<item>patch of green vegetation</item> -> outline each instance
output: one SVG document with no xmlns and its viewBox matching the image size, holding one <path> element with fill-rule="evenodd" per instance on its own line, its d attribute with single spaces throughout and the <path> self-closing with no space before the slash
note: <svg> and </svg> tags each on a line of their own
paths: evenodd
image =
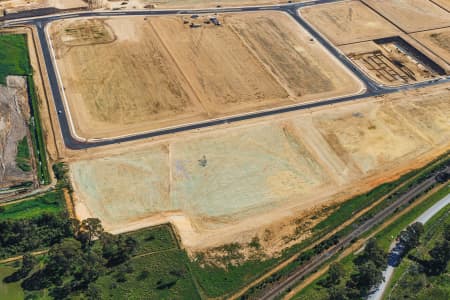
<svg viewBox="0 0 450 300">
<path fill-rule="evenodd" d="M 428 299 L 445 300 L 450 298 L 450 267 L 449 263 L 450 257 L 450 206 L 447 205 L 425 225 L 425 234 L 421 237 L 419 245 L 411 251 L 407 258 L 403 259 L 399 267 L 395 269 L 393 276 L 385 294 L 383 299 L 415 299 L 426 300 Z"/>
<path fill-rule="evenodd" d="M 35 92 L 34 82 L 31 75 L 27 77 L 28 85 L 28 91 L 30 100 L 31 108 L 31 115 L 32 115 L 29 127 L 30 128 L 31 136 L 37 163 L 37 173 L 39 181 L 43 184 L 50 184 L 50 176 L 47 164 L 46 149 L 44 141 L 39 110 L 38 98 Z"/>
<path fill-rule="evenodd" d="M 30 299 L 186 299 L 200 299 L 198 292 L 189 267 L 189 259 L 185 251 L 180 248 L 170 225 L 164 225 L 119 235 L 113 235 L 104 232 L 100 222 L 96 219 L 88 219 L 75 225 L 74 238 L 68 238 L 52 246 L 47 254 L 43 254 L 39 263 L 31 257 L 22 260 L 22 266 L 15 269 L 15 276 L 9 276 L 9 282 L 20 282 L 20 286 L 25 290 L 25 296 Z"/>
<path fill-rule="evenodd" d="M 10 204 L 2 206 L 2 211 L 0 214 L 0 221 L 5 220 L 10 220 L 27 219 L 35 217 L 41 215 L 45 213 L 52 213 L 57 214 L 63 212 L 65 209 L 65 204 L 63 192 L 59 190 L 55 190 L 36 197 L 30 200 L 26 200 L 21 202 Z"/>
<path fill-rule="evenodd" d="M 105 276 L 100 277 L 93 286 L 100 291 L 100 295 L 99 299 L 200 299 L 188 267 L 188 263 L 189 259 L 184 251 L 178 249 L 174 249 L 138 257 L 132 259 L 125 265 L 119 266 L 107 272 Z M 146 231 L 151 233 L 151 229 Z"/>
<path fill-rule="evenodd" d="M 16 300 L 20 300 L 24 299 L 24 293 L 21 287 L 19 282 L 5 284 L 2 280 L 16 271 L 16 268 L 15 268 L 11 266 L 2 264 L 1 266 L 0 264 L 0 299 Z"/>
<path fill-rule="evenodd" d="M 226 296 L 240 287 L 247 282 L 251 282 L 252 280 L 256 279 L 258 275 L 268 271 L 279 261 L 276 259 L 271 259 L 267 260 L 249 260 L 237 266 L 230 265 L 225 268 L 218 267 L 210 265 L 206 265 L 204 266 L 198 263 L 198 261 L 191 262 L 191 266 L 192 272 L 201 288 L 204 293 L 209 297 L 213 297 Z"/>
<path fill-rule="evenodd" d="M 388 249 L 390 245 L 395 239 L 401 231 L 405 228 L 418 217 L 429 208 L 448 194 L 450 193 L 450 186 L 446 185 L 440 189 L 435 193 L 431 195 L 424 201 L 408 212 L 381 231 L 375 236 L 378 241 L 380 245 L 383 249 Z"/>
<path fill-rule="evenodd" d="M 18 34 L 0 34 L 0 84 L 6 84 L 6 76 L 11 75 L 21 75 L 19 76 L 31 75 L 31 69 L 28 54 L 27 44 L 26 39 L 26 35 Z"/>
<path fill-rule="evenodd" d="M 17 146 L 17 150 L 16 161 L 18 167 L 22 170 L 26 172 L 27 172 L 31 171 L 30 158 L 30 153 L 28 145 L 27 137 L 26 136 L 21 140 L 20 140 Z"/>
<path fill-rule="evenodd" d="M 147 228 L 132 232 L 126 233 L 127 236 L 131 236 L 137 241 L 137 245 L 135 255 L 139 255 L 167 250 L 175 249 L 178 248 L 178 245 L 171 229 L 169 225 L 160 225 L 162 226 L 153 227 L 150 229 Z"/>
<path fill-rule="evenodd" d="M 377 243 L 383 251 L 388 251 L 391 243 L 400 233 L 403 230 L 419 216 L 429 208 L 444 197 L 450 192 L 450 186 L 447 185 L 442 188 L 428 197 L 427 199 L 418 205 L 412 210 L 406 213 L 377 234 L 375 236 Z M 300 300 L 314 299 L 321 300 L 329 299 L 327 288 L 321 285 L 320 282 L 323 282 L 328 275 L 328 272 L 316 280 L 306 288 L 295 295 L 293 299 Z M 350 279 L 350 275 L 355 272 L 355 266 L 353 262 L 355 256 L 352 254 L 341 260 L 341 264 L 344 266 L 345 274 L 342 278 L 343 281 L 347 281 Z M 401 264 L 398 269 L 404 269 Z M 394 277 L 397 275 L 394 272 Z"/>
</svg>

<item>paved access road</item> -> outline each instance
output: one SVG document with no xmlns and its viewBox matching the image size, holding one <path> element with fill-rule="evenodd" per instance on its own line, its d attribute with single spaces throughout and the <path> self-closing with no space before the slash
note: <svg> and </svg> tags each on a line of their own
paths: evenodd
<svg viewBox="0 0 450 300">
<path fill-rule="evenodd" d="M 66 147 L 76 150 L 114 144 L 191 130 L 267 116 L 295 111 L 344 102 L 353 101 L 368 97 L 386 94 L 408 89 L 414 89 L 446 82 L 450 82 L 450 76 L 425 82 L 417 83 L 400 87 L 385 87 L 375 82 L 358 68 L 343 54 L 326 39 L 306 22 L 297 12 L 299 8 L 327 3 L 338 2 L 342 0 L 318 0 L 307 2 L 282 5 L 224 8 L 185 10 L 149 10 L 93 12 L 93 11 L 41 16 L 36 17 L 5 21 L 5 26 L 35 25 L 38 31 L 38 36 L 42 49 L 53 98 L 63 138 Z M 45 30 L 47 23 L 57 20 L 84 17 L 144 16 L 183 15 L 237 12 L 251 12 L 269 10 L 281 11 L 291 15 L 298 24 L 306 29 L 313 38 L 320 43 L 334 56 L 360 79 L 367 89 L 364 93 L 310 103 L 278 108 L 264 111 L 257 111 L 245 114 L 194 123 L 122 137 L 107 139 L 101 139 L 81 140 L 74 137 L 71 130 L 69 116 L 65 107 L 60 83 L 55 68 L 55 64 Z"/>
<path fill-rule="evenodd" d="M 365 233 L 373 228 L 395 212 L 395 210 L 401 206 L 406 204 L 411 200 L 432 187 L 437 181 L 435 176 L 430 177 L 400 196 L 391 204 L 360 225 L 354 230 L 346 236 L 340 239 L 340 240 L 336 245 L 317 256 L 313 257 L 310 261 L 305 264 L 301 265 L 290 275 L 285 279 L 274 286 L 263 295 L 260 299 L 265 300 L 274 299 L 288 289 L 294 287 L 300 279 L 309 274 L 325 262 L 332 256 L 338 253 L 342 249 L 348 247 L 352 242 L 354 240 L 360 237 Z M 450 172 L 450 166 L 447 166 L 446 169 L 440 172 Z"/>
</svg>

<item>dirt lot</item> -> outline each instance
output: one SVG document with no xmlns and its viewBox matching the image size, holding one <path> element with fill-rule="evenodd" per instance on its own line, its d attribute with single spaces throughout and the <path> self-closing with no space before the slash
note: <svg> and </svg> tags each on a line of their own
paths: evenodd
<svg viewBox="0 0 450 300">
<path fill-rule="evenodd" d="M 450 28 L 444 28 L 440 29 L 422 32 L 416 33 L 411 35 L 423 44 L 432 51 L 438 55 L 443 59 L 450 65 Z"/>
<path fill-rule="evenodd" d="M 450 13 L 444 10 L 432 2 L 425 0 L 361 0 L 364 2 L 395 24 L 408 33 L 439 28 L 443 27 L 450 26 Z"/>
<path fill-rule="evenodd" d="M 448 11 L 450 11 L 450 0 L 431 0 L 431 1 L 440 6 Z"/>
<path fill-rule="evenodd" d="M 399 30 L 380 16 L 359 1 L 344 1 L 342 2 L 319 5 L 300 9 L 300 14 L 319 31 L 323 33 L 326 37 L 336 45 L 339 45 L 364 41 L 379 38 L 391 36 L 399 34 Z"/>
<path fill-rule="evenodd" d="M 0 85 L 0 188 L 8 187 L 28 181 L 33 181 L 33 174 L 31 171 L 27 172 L 22 171 L 16 164 L 17 148 L 18 142 L 26 136 L 28 140 L 28 127 L 27 123 L 30 118 L 26 86 L 26 82 L 24 78 L 10 75 L 7 79 L 7 86 Z"/>
<path fill-rule="evenodd" d="M 359 92 L 361 88 L 360 83 L 319 45 L 311 39 L 306 32 L 285 14 L 270 12 L 217 16 L 222 26 L 215 26 L 208 20 L 213 16 L 202 16 L 197 19 L 184 20 L 180 17 L 157 17 L 151 18 L 133 17 L 109 19 L 57 21 L 49 28 L 56 54 L 57 62 L 78 136 L 85 138 L 103 138 L 145 131 L 205 119 Z M 198 28 L 189 28 L 191 22 L 202 26 Z"/>
<path fill-rule="evenodd" d="M 71 175 L 76 197 L 76 212 L 80 218 L 95 216 L 102 220 L 107 230 L 119 232 L 169 221 L 177 226 L 184 244 L 190 249 L 197 249 L 233 241 L 246 241 L 270 227 L 277 237 L 295 229 L 294 219 L 312 211 L 319 211 L 325 205 L 348 198 L 423 164 L 450 148 L 450 128 L 447 117 L 450 113 L 449 85 L 405 92 L 351 104 L 344 104 L 325 109 L 298 112 L 195 132 L 189 132 L 159 141 L 141 143 L 141 147 L 123 145 L 102 153 L 100 149 L 94 154 L 79 154 L 83 159 L 71 162 Z"/>
<path fill-rule="evenodd" d="M 85 7 L 88 5 L 82 0 L 5 0 L 0 2 L 0 14 L 3 9 L 8 13 L 13 13 L 26 10 L 37 9 L 48 7 L 54 7 L 62 9 Z"/>
</svg>

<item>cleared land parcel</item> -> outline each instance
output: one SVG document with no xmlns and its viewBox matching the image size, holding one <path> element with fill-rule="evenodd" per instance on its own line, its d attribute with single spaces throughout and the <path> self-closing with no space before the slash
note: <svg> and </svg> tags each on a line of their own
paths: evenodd
<svg viewBox="0 0 450 300">
<path fill-rule="evenodd" d="M 450 13 L 446 11 L 430 1 L 424 0 L 363 0 L 363 2 L 367 4 L 396 25 L 408 33 L 439 28 L 447 26 L 450 26 Z"/>
<path fill-rule="evenodd" d="M 352 43 L 396 35 L 400 33 L 398 29 L 359 1 L 346 1 L 342 2 L 313 6 L 300 9 L 300 14 L 318 30 L 321 32 L 336 45 Z"/>
<path fill-rule="evenodd" d="M 293 114 L 282 120 L 258 120 L 245 125 L 192 135 L 188 133 L 134 152 L 123 149 L 123 154 L 105 158 L 101 157 L 73 162 L 71 166 L 71 174 L 77 198 L 76 212 L 83 218 L 93 215 L 101 219 L 107 229 L 117 232 L 163 222 L 168 220 L 176 224 L 186 247 L 199 248 L 244 239 L 248 240 L 275 222 L 297 217 L 302 213 L 367 190 L 433 157 L 438 153 L 449 149 L 450 134 L 448 120 L 450 109 L 447 87 L 433 90 L 413 91 L 391 95 L 384 99 L 373 99 L 363 103 L 343 105 L 329 110 Z M 136 186 L 132 191 L 130 185 Z"/>
<path fill-rule="evenodd" d="M 438 29 L 429 31 L 421 32 L 413 34 L 414 38 L 418 39 L 418 40 L 428 48 L 437 54 L 449 64 L 450 64 L 450 28 L 444 28 L 442 29 Z"/>
<path fill-rule="evenodd" d="M 51 25 L 50 32 L 57 61 L 77 134 L 84 138 L 106 138 L 216 117 L 358 92 L 362 87 L 349 73 L 286 14 L 272 12 L 216 16 L 222 25 L 216 26 L 208 20 L 214 16 L 202 16 L 194 21 L 176 17 L 123 18 L 58 21 Z M 189 22 L 194 22 L 201 27 L 191 28 Z"/>
</svg>

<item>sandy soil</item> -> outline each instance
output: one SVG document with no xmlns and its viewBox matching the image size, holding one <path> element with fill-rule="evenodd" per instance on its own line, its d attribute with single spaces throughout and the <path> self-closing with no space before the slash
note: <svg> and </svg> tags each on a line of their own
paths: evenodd
<svg viewBox="0 0 450 300">
<path fill-rule="evenodd" d="M 450 11 L 450 0 L 432 0 L 430 1 L 440 6 L 448 11 Z"/>
<path fill-rule="evenodd" d="M 370 99 L 366 101 L 310 111 L 304 111 L 264 120 L 257 120 L 229 127 L 184 134 L 147 144 L 141 143 L 143 148 L 133 151 L 126 147 L 117 147 L 114 156 L 99 152 L 96 157 L 71 162 L 71 175 L 75 190 L 77 215 L 82 218 L 96 216 L 102 220 L 107 230 L 119 232 L 169 221 L 175 223 L 185 246 L 192 250 L 218 245 L 232 241 L 247 241 L 257 234 L 262 238 L 265 230 L 269 228 L 275 237 L 284 240 L 276 233 L 296 230 L 295 219 L 306 212 L 319 211 L 324 206 L 347 198 L 393 178 L 432 159 L 438 154 L 450 149 L 450 128 L 448 118 L 450 110 L 448 85 Z M 273 229 L 282 226 L 284 231 Z"/>
<path fill-rule="evenodd" d="M 77 8 L 82 7 L 86 7 L 87 5 L 85 1 L 79 0 L 7 0 L 5 1 L 0 1 L 0 12 L 3 8 L 7 13 L 12 13 L 27 10 L 43 8 L 48 7 L 55 7 L 61 9 Z"/>
<path fill-rule="evenodd" d="M 324 34 L 330 41 L 337 45 L 352 43 L 370 40 L 399 34 L 399 30 L 376 13 L 359 1 L 345 1 L 341 2 L 314 6 L 299 9 L 301 15 L 318 30 Z"/>
<path fill-rule="evenodd" d="M 432 51 L 438 55 L 443 59 L 450 65 L 450 28 L 444 28 L 440 29 L 422 32 L 416 33 L 411 35 L 423 44 Z"/>
<path fill-rule="evenodd" d="M 361 0 L 395 24 L 408 33 L 439 28 L 442 27 L 450 26 L 450 13 L 442 9 L 438 6 L 431 2 L 426 0 Z"/>
<path fill-rule="evenodd" d="M 28 127 L 27 123 L 30 117 L 25 79 L 17 76 L 7 76 L 7 86 L 0 85 L 0 188 L 7 187 L 27 181 L 33 181 L 33 172 L 25 172 L 16 166 L 17 143 L 25 137 L 28 139 Z"/>
<path fill-rule="evenodd" d="M 77 135 L 86 138 L 103 138 L 134 133 L 227 115 L 245 112 L 359 92 L 361 88 L 360 83 L 319 45 L 311 40 L 306 32 L 285 14 L 271 12 L 218 16 L 221 26 L 203 23 L 211 16 L 202 16 L 194 21 L 179 17 L 129 18 L 119 18 L 103 20 L 82 20 L 56 21 L 49 29 Z M 197 28 L 189 28 L 190 21 L 203 26 Z"/>
</svg>

